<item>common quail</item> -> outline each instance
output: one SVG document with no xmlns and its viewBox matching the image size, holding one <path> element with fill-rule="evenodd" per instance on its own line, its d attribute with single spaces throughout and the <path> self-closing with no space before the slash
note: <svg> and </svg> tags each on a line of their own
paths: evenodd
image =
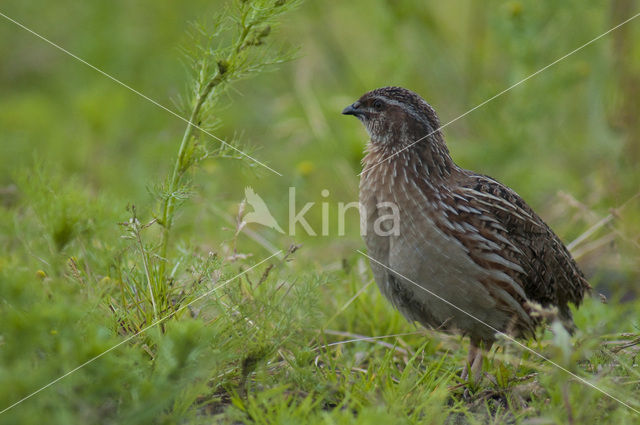
<svg viewBox="0 0 640 425">
<path fill-rule="evenodd" d="M 559 238 L 519 195 L 494 179 L 459 167 L 452 160 L 441 132 L 438 118 L 433 108 L 416 93 L 400 87 L 384 87 L 366 93 L 357 101 L 343 110 L 343 114 L 356 116 L 364 125 L 370 137 L 360 182 L 360 197 L 362 229 L 374 277 L 382 293 L 410 321 L 441 330 L 459 332 L 470 337 L 468 364 L 477 378 L 481 370 L 483 349 L 488 350 L 496 339 L 496 330 L 518 337 L 535 336 L 536 329 L 541 322 L 537 306 L 557 309 L 557 315 L 567 330 L 572 331 L 573 321 L 568 302 L 578 306 L 591 288 L 569 252 Z M 467 380 L 469 370 L 466 365 L 461 376 Z M 455 308 L 432 295 L 437 295 L 460 309 Z"/>
</svg>

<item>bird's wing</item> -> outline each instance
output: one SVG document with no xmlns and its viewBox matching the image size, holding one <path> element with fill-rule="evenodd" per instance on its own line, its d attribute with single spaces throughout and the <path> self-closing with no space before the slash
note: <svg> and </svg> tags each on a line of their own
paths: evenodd
<svg viewBox="0 0 640 425">
<path fill-rule="evenodd" d="M 489 269 L 504 273 L 520 285 L 529 300 L 537 302 L 544 306 L 557 306 L 563 318 L 569 321 L 571 317 L 567 304 L 569 302 L 579 305 L 585 293 L 590 287 L 567 249 L 557 236 L 531 208 L 513 190 L 486 176 L 471 175 L 451 192 L 448 203 L 458 214 L 450 214 L 452 225 L 474 261 Z"/>
</svg>

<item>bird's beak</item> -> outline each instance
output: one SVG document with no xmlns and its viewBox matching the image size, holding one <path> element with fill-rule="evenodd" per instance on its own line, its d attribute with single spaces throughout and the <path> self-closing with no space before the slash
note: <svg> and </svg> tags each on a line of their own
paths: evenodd
<svg viewBox="0 0 640 425">
<path fill-rule="evenodd" d="M 351 105 L 350 105 L 343 109 L 342 114 L 347 115 L 353 115 L 359 118 L 365 115 L 365 113 L 361 108 L 360 110 L 360 106 L 359 102 L 356 102 Z"/>
</svg>

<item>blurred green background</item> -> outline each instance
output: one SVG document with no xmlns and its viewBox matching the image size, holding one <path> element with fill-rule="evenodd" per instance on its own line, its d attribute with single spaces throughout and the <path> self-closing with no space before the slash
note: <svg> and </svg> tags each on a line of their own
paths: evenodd
<svg viewBox="0 0 640 425">
<path fill-rule="evenodd" d="M 242 160 L 207 160 L 193 177 L 196 192 L 175 221 L 179 241 L 201 252 L 227 252 L 234 238 L 233 223 L 246 186 L 254 187 L 286 230 L 289 187 L 296 187 L 298 211 L 305 202 L 316 202 L 306 217 L 318 234 L 321 228 L 321 202 L 330 202 L 330 235 L 309 237 L 299 225 L 293 237 L 254 224 L 248 227 L 277 248 L 302 242 L 297 268 L 322 274 L 359 261 L 353 249 L 362 248 L 355 211 L 347 215 L 347 235 L 337 236 L 336 203 L 355 201 L 366 134 L 360 123 L 339 113 L 367 90 L 389 85 L 406 86 L 423 96 L 436 110 L 444 124 L 639 12 L 640 4 L 634 0 L 502 1 L 323 1 L 309 0 L 285 17 L 275 39 L 281 44 L 298 49 L 294 60 L 233 87 L 218 111 L 222 125 L 215 134 L 225 140 L 239 139 L 255 157 L 281 173 L 282 177 Z M 148 191 L 171 170 L 185 123 L 12 23 L 0 17 L 0 270 L 16 282 L 39 271 L 64 278 L 68 257 L 93 258 L 115 246 L 120 233 L 117 223 L 129 219 L 126 206 L 134 203 L 143 217 L 150 217 L 156 205 Z M 615 302 L 637 299 L 640 275 L 640 199 L 634 198 L 640 187 L 640 21 L 633 21 L 565 59 L 445 128 L 444 133 L 454 160 L 461 166 L 490 175 L 518 191 L 568 244 L 611 213 L 615 218 L 573 249 L 596 288 Z M 190 21 L 203 20 L 225 5 L 225 1 L 29 1 L 4 0 L 0 11 L 172 110 L 176 97 L 185 91 L 187 73 L 179 49 Z M 235 249 L 258 260 L 270 254 L 252 238 L 240 235 Z M 86 244 L 66 245 L 65 232 L 81 234 L 92 229 Z M 70 303 L 75 289 L 62 286 L 54 304 Z M 63 244 L 56 250 L 45 240 L 47 222 L 55 222 L 52 241 Z M 56 374 L 43 372 L 45 377 L 28 379 L 22 392 Z M 57 208 L 43 202 L 46 192 L 60 197 Z M 619 331 L 637 332 L 637 322 L 627 322 Z M 86 316 L 68 317 L 69 326 Z M 10 342 L 0 334 L 0 350 Z M 30 223 L 27 211 L 40 218 Z M 6 291 L 17 297 L 17 287 Z M 395 314 L 390 307 L 380 314 Z"/>
</svg>

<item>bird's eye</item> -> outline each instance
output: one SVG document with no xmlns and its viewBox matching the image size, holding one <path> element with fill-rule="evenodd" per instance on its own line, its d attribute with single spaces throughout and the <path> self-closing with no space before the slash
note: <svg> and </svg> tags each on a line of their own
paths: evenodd
<svg viewBox="0 0 640 425">
<path fill-rule="evenodd" d="M 383 103 L 379 100 L 375 100 L 373 103 L 373 107 L 377 110 L 381 110 L 383 106 Z"/>
</svg>

